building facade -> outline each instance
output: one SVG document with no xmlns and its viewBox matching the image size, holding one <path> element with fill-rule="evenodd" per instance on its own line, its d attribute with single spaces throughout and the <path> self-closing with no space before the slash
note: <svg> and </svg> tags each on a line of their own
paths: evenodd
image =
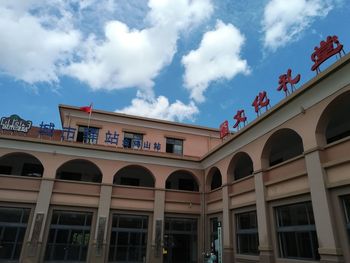
<svg viewBox="0 0 350 263">
<path fill-rule="evenodd" d="M 350 262 L 350 56 L 346 55 L 258 118 L 224 140 L 220 139 L 219 130 L 96 110 L 89 114 L 76 107 L 60 105 L 59 109 L 63 130 L 49 134 L 50 127 L 33 128 L 26 134 L 1 129 L 0 142 L 0 262 L 119 262 L 184 263 L 205 262 L 205 253 L 211 250 L 225 262 Z"/>
</svg>

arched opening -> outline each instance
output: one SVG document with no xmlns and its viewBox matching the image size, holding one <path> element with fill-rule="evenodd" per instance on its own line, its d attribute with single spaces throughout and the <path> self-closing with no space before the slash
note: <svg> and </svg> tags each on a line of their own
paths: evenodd
<svg viewBox="0 0 350 263">
<path fill-rule="evenodd" d="M 42 177 L 44 168 L 41 162 L 37 158 L 32 155 L 25 153 L 10 153 L 0 158 L 0 174 L 9 175 L 27 176 L 32 177 Z"/>
<path fill-rule="evenodd" d="M 102 179 L 102 174 L 100 170 L 95 164 L 90 161 L 78 159 L 79 160 L 72 160 L 65 163 L 59 167 L 56 173 L 56 179 L 66 180 L 79 181 L 98 183 L 101 183 Z"/>
<path fill-rule="evenodd" d="M 214 168 L 211 168 L 208 174 L 208 180 L 207 178 L 208 183 L 208 187 L 210 190 L 214 190 L 220 187 L 221 187 L 222 183 L 222 178 L 220 170 L 216 167 L 212 167 Z"/>
<path fill-rule="evenodd" d="M 184 171 L 176 171 L 169 175 L 169 176 L 166 181 L 166 189 L 184 190 L 187 191 L 199 191 L 199 187 L 197 182 L 195 178 L 190 172 Z"/>
<path fill-rule="evenodd" d="M 231 182 L 233 180 L 238 180 L 242 178 L 246 177 L 252 174 L 254 170 L 253 168 L 253 164 L 252 160 L 248 154 L 244 152 L 238 152 L 232 159 L 229 166 L 228 173 L 230 177 Z"/>
<path fill-rule="evenodd" d="M 115 174 L 113 182 L 114 184 L 121 185 L 137 186 L 146 187 L 154 187 L 155 183 L 154 177 L 150 171 L 142 166 L 131 165 L 125 167 L 121 169 Z"/>
<path fill-rule="evenodd" d="M 262 158 L 263 167 L 268 167 L 273 166 L 288 160 L 292 158 L 302 154 L 304 152 L 302 139 L 299 134 L 297 134 L 294 130 L 288 129 L 282 129 L 277 131 L 273 134 L 271 136 L 268 140 L 264 147 Z"/>
<path fill-rule="evenodd" d="M 320 144 L 328 144 L 339 140 L 346 137 L 350 136 L 350 115 L 348 114 L 350 111 L 350 92 L 347 92 L 340 95 L 331 102 L 327 107 L 322 114 L 317 126 L 316 135 L 321 136 L 321 140 Z"/>
</svg>

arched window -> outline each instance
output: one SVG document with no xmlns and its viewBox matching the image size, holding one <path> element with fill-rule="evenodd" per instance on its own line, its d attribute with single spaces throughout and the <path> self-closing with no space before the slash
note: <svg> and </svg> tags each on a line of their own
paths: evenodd
<svg viewBox="0 0 350 263">
<path fill-rule="evenodd" d="M 146 187 L 154 187 L 155 183 L 154 177 L 150 171 L 142 166 L 131 165 L 125 167 L 121 169 L 115 174 L 113 182 L 114 184 L 121 185 L 137 186 Z"/>
<path fill-rule="evenodd" d="M 229 166 L 228 173 L 233 180 L 238 180 L 247 176 L 251 175 L 253 172 L 253 163 L 250 157 L 247 153 L 243 152 L 238 152 L 232 159 Z"/>
<path fill-rule="evenodd" d="M 0 158 L 0 174 L 13 175 L 25 176 L 34 177 L 42 177 L 44 168 L 41 162 L 37 158 L 32 155 L 25 153 L 10 153 Z"/>
<path fill-rule="evenodd" d="M 282 129 L 277 131 L 273 134 L 271 136 L 268 140 L 264 147 L 263 154 L 262 153 L 263 164 L 269 166 L 273 166 L 283 162 L 297 156 L 302 154 L 304 152 L 302 138 L 294 130 L 288 129 Z"/>
<path fill-rule="evenodd" d="M 346 137 L 350 135 L 350 92 L 347 92 L 340 95 L 329 104 L 322 114 L 320 119 L 318 125 L 316 133 L 317 133 L 324 137 L 327 144 L 331 143 Z"/>
<path fill-rule="evenodd" d="M 194 177 L 190 172 L 184 171 L 176 171 L 169 175 L 169 176 L 166 181 L 166 189 L 186 190 L 187 191 L 199 191 L 199 188 L 197 183 Z"/>
<path fill-rule="evenodd" d="M 100 170 L 95 164 L 90 161 L 78 159 L 79 160 L 72 160 L 65 163 L 59 167 L 56 173 L 56 179 L 66 180 L 79 181 L 98 183 L 101 183 L 102 179 L 102 174 Z"/>
<path fill-rule="evenodd" d="M 208 174 L 208 179 L 207 179 L 210 185 L 210 190 L 213 190 L 218 188 L 221 187 L 222 183 L 222 178 L 220 170 L 216 167 L 211 168 L 211 169 Z"/>
</svg>

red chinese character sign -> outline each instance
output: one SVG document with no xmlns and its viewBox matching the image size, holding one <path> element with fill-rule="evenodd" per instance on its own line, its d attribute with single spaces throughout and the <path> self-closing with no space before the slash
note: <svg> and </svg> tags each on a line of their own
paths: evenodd
<svg viewBox="0 0 350 263">
<path fill-rule="evenodd" d="M 337 54 L 341 57 L 341 53 L 345 54 L 344 49 L 343 51 L 343 46 L 339 41 L 337 36 L 328 36 L 326 40 L 327 41 L 321 41 L 320 43 L 320 47 L 315 47 L 313 52 L 311 56 L 311 60 L 315 63 L 314 64 L 311 68 L 312 71 L 316 71 L 318 74 L 320 71 L 319 66 L 329 58 Z"/>
<path fill-rule="evenodd" d="M 254 107 L 255 111 L 259 117 L 260 113 L 260 110 L 263 106 L 267 110 L 270 104 L 270 100 L 268 99 L 266 91 L 262 91 L 264 92 L 259 92 L 259 95 L 257 96 L 256 97 L 252 104 L 253 108 Z"/>
<path fill-rule="evenodd" d="M 238 110 L 236 114 L 233 118 L 234 120 L 235 118 L 236 122 L 233 127 L 234 128 L 235 128 L 239 129 L 240 127 L 240 123 L 243 123 L 243 126 L 245 126 L 247 118 L 246 118 L 244 110 Z"/>
<path fill-rule="evenodd" d="M 220 137 L 221 139 L 228 135 L 229 133 L 229 125 L 227 120 L 225 120 L 220 126 Z"/>
<path fill-rule="evenodd" d="M 279 78 L 279 87 L 276 89 L 279 91 L 283 90 L 284 91 L 286 96 L 291 93 L 294 91 L 294 85 L 298 83 L 300 81 L 301 75 L 299 74 L 297 74 L 295 78 L 292 79 L 291 72 L 292 74 L 292 70 L 290 69 L 288 69 L 287 74 L 280 75 Z M 287 84 L 290 84 L 291 88 L 291 92 L 289 90 Z"/>
</svg>

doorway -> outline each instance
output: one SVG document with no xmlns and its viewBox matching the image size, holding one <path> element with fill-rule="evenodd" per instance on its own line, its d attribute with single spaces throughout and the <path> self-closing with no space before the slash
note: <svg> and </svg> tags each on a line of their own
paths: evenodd
<svg viewBox="0 0 350 263">
<path fill-rule="evenodd" d="M 166 217 L 165 221 L 164 240 L 163 263 L 196 263 L 198 260 L 198 256 L 197 252 L 198 248 L 197 237 L 197 219 L 185 218 L 176 218 Z"/>
</svg>

